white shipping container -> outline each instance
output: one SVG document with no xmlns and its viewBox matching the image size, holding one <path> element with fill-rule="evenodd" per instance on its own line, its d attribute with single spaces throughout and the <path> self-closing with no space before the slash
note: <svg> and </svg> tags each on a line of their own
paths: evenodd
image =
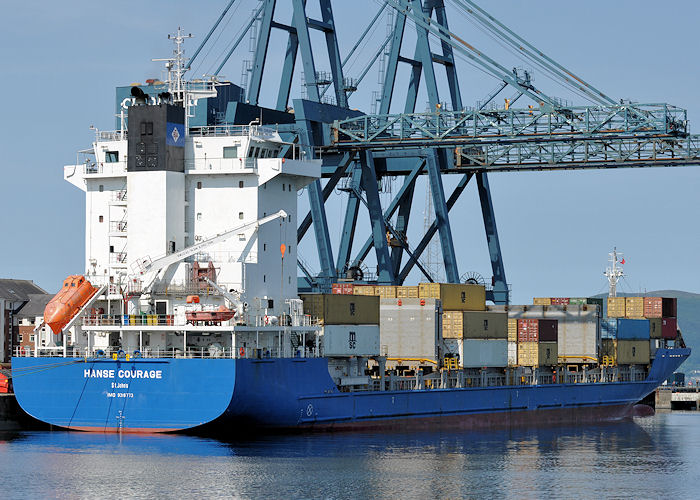
<svg viewBox="0 0 700 500">
<path fill-rule="evenodd" d="M 504 339 L 500 339 L 496 340 L 492 339 L 464 339 L 460 356 L 461 365 L 466 368 L 495 367 L 504 367 L 508 366 L 508 341 Z"/>
<path fill-rule="evenodd" d="M 517 366 L 517 342 L 508 341 L 508 365 L 511 366 Z"/>
<path fill-rule="evenodd" d="M 516 319 L 553 319 L 558 321 L 558 356 L 563 363 L 587 363 L 596 362 L 598 355 L 598 347 L 600 343 L 600 311 L 598 306 L 590 304 L 586 305 L 507 305 L 508 317 Z M 488 306 L 486 310 L 499 311 L 505 310 L 506 306 Z"/>
<path fill-rule="evenodd" d="M 439 348 L 442 342 L 441 326 L 442 312 L 439 299 L 400 298 L 402 299 L 380 299 L 380 337 L 381 353 L 393 358 L 431 359 L 437 361 L 440 356 Z"/>
<path fill-rule="evenodd" d="M 323 351 L 325 356 L 378 356 L 380 353 L 380 339 L 379 326 L 375 325 L 326 325 L 323 329 L 322 339 Z"/>
</svg>

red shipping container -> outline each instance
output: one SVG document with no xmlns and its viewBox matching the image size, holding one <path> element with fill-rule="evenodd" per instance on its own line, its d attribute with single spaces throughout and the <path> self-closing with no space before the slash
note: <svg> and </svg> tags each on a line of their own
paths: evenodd
<svg viewBox="0 0 700 500">
<path fill-rule="evenodd" d="M 518 342 L 538 342 L 538 331 L 539 321 L 536 319 L 518 319 Z"/>
<path fill-rule="evenodd" d="M 675 340 L 677 335 L 677 322 L 676 318 L 662 318 L 662 338 L 666 339 Z"/>
<path fill-rule="evenodd" d="M 550 319 L 539 319 L 538 322 L 538 341 L 543 342 L 554 342 L 558 341 L 558 321 Z"/>
<path fill-rule="evenodd" d="M 339 294 L 352 295 L 354 292 L 354 288 L 353 284 L 339 283 L 333 283 L 332 286 L 332 294 Z"/>
<path fill-rule="evenodd" d="M 662 307 L 663 299 L 659 297 L 644 297 L 644 317 L 648 319 L 649 318 L 659 318 L 663 317 L 663 311 Z"/>
<path fill-rule="evenodd" d="M 552 297 L 551 300 L 551 305 L 569 305 L 570 301 L 570 298 L 566 297 L 557 297 L 559 298 Z"/>
</svg>

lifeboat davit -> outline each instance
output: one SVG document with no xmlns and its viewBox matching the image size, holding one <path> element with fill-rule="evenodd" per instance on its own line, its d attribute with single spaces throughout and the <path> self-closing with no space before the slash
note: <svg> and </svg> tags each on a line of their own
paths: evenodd
<svg viewBox="0 0 700 500">
<path fill-rule="evenodd" d="M 44 321 L 52 330 L 56 334 L 60 333 L 67 323 L 72 319 L 97 291 L 85 277 L 80 275 L 74 275 L 66 278 L 61 289 L 50 301 L 47 305 L 44 312 Z"/>
</svg>

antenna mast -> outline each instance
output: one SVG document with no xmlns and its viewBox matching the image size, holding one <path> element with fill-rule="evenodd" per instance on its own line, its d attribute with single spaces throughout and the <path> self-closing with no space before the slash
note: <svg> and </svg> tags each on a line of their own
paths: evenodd
<svg viewBox="0 0 700 500">
<path fill-rule="evenodd" d="M 620 278 L 624 276 L 624 273 L 621 265 L 624 264 L 624 259 L 618 261 L 618 257 L 622 258 L 623 253 L 618 253 L 615 247 L 612 253 L 609 254 L 612 265 L 606 268 L 604 274 L 607 278 L 609 282 L 609 297 L 616 297 L 616 286 Z M 618 262 L 620 266 L 618 267 Z"/>
<path fill-rule="evenodd" d="M 165 66 L 168 72 L 168 82 L 169 90 L 173 95 L 175 102 L 180 102 L 185 104 L 185 95 L 184 74 L 187 70 L 185 64 L 188 59 L 184 57 L 184 51 L 183 44 L 185 39 L 192 38 L 192 34 L 185 35 L 181 27 L 180 26 L 175 34 L 168 34 L 168 39 L 174 41 L 175 45 L 173 52 L 173 57 L 162 59 L 152 59 L 152 61 L 166 61 Z"/>
</svg>

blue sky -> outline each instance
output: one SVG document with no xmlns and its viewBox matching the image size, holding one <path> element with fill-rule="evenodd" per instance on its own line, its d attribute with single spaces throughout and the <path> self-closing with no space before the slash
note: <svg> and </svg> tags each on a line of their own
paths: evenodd
<svg viewBox="0 0 700 500">
<path fill-rule="evenodd" d="M 160 76 L 160 66 L 149 59 L 169 56 L 171 47 L 165 36 L 180 25 L 196 36 L 187 49 L 191 55 L 227 1 L 73 2 L 42 2 L 31 0 L 4 6 L 0 48 L 3 64 L 3 118 L 0 125 L 3 149 L 2 167 L 0 277 L 31 279 L 49 291 L 55 291 L 66 275 L 84 271 L 84 202 L 81 192 L 62 180 L 62 166 L 74 162 L 77 150 L 89 146 L 92 136 L 90 124 L 104 130 L 113 128 L 114 87 Z M 700 292 L 700 236 L 696 228 L 700 210 L 696 194 L 700 168 L 688 168 L 548 173 L 493 174 L 490 178 L 507 275 L 515 302 L 528 302 L 532 296 L 586 295 L 606 290 L 602 275 L 609 252 L 614 245 L 626 253 L 624 292 L 670 288 Z M 688 109 L 691 128 L 700 134 L 700 105 L 697 98 L 700 76 L 696 50 L 700 3 L 684 0 L 665 3 L 626 0 L 577 2 L 504 0 L 479 4 L 544 51 L 614 97 L 644 102 L 668 102 Z M 461 272 L 474 271 L 490 276 L 485 240 L 475 188 L 471 186 L 453 210 L 452 221 Z M 378 7 L 376 0 L 334 3 L 342 54 L 347 52 Z M 498 83 L 458 60 L 463 99 L 468 105 L 480 99 Z M 197 71 L 205 73 L 257 2 L 242 0 L 225 33 Z M 456 15 L 451 16 L 451 29 L 501 61 L 501 48 Z M 351 98 L 351 106 L 368 111 L 370 91 L 378 89 L 375 67 L 367 74 L 367 90 Z M 238 84 L 242 59 L 250 57 L 246 46 L 233 57 L 222 73 Z M 269 100 L 276 83 L 274 58 L 271 54 L 271 71 L 262 98 Z M 343 200 L 339 198 L 328 207 L 332 227 L 336 229 Z M 358 74 L 373 47 L 369 44 L 346 74 Z M 557 95 L 558 88 L 536 74 L 534 83 Z M 414 220 L 422 220 L 423 192 L 415 200 Z M 310 261 L 313 252 L 308 239 L 300 249 Z M 378 41 L 386 29 L 381 23 L 371 40 Z M 281 38 L 276 37 L 270 46 L 276 54 Z M 518 64 L 502 54 L 506 67 Z M 446 191 L 457 180 L 445 178 Z"/>
</svg>

